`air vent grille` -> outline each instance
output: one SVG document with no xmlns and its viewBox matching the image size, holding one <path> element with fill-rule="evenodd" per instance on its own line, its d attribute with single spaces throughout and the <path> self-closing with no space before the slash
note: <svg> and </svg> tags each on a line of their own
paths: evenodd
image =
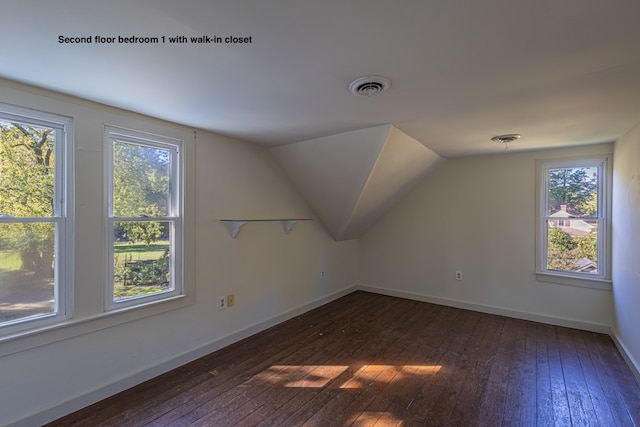
<svg viewBox="0 0 640 427">
<path fill-rule="evenodd" d="M 520 134 L 504 134 L 506 135 L 501 135 L 491 138 L 492 141 L 506 144 L 514 141 L 520 138 Z"/>
<path fill-rule="evenodd" d="M 390 87 L 391 83 L 390 79 L 380 76 L 366 76 L 354 80 L 349 86 L 349 91 L 354 94 L 368 97 L 379 94 L 385 91 Z"/>
</svg>

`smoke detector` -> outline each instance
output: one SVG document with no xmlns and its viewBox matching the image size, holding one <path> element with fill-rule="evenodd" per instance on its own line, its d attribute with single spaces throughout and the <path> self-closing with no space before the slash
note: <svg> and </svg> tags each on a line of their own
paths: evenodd
<svg viewBox="0 0 640 427">
<path fill-rule="evenodd" d="M 391 80 L 382 76 L 363 76 L 353 81 L 349 86 L 349 91 L 354 94 L 368 97 L 379 94 L 387 90 L 391 85 Z"/>
<path fill-rule="evenodd" d="M 505 135 L 500 135 L 492 137 L 491 139 L 492 141 L 501 143 L 505 144 L 505 149 L 508 148 L 508 144 L 520 138 L 522 136 L 519 134 L 503 134 Z"/>
</svg>

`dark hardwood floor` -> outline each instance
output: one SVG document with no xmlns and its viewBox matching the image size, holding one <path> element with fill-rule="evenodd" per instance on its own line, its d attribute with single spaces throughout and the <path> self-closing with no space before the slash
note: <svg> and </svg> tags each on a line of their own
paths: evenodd
<svg viewBox="0 0 640 427">
<path fill-rule="evenodd" d="M 640 425 L 640 388 L 609 336 L 363 292 L 356 292 L 144 383 L 54 422 L 51 426 L 303 426 L 499 426 L 568 426 L 572 425 L 621 426 Z"/>
</svg>

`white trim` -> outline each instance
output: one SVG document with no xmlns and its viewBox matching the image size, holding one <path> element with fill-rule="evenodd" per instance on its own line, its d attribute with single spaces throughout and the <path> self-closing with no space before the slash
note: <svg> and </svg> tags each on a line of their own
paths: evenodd
<svg viewBox="0 0 640 427">
<path fill-rule="evenodd" d="M 640 362 L 635 359 L 632 354 L 627 348 L 625 344 L 621 341 L 613 328 L 610 335 L 614 343 L 621 354 L 623 358 L 629 366 L 637 381 L 640 385 Z"/>
<path fill-rule="evenodd" d="M 0 342 L 9 336 L 44 327 L 68 320 L 73 316 L 74 268 L 74 170 L 74 123 L 71 117 L 8 104 L 0 102 L 0 120 L 11 121 L 53 129 L 55 133 L 54 148 L 54 196 L 53 211 L 50 217 L 3 218 L 0 223 L 25 223 L 48 222 L 53 223 L 55 228 L 54 249 L 55 258 L 54 277 L 54 312 L 28 318 L 18 319 L 14 322 L 5 322 L 0 328 Z"/>
<path fill-rule="evenodd" d="M 610 236 L 611 216 L 612 160 L 611 153 L 583 156 L 573 158 L 536 160 L 536 255 L 535 266 L 537 280 L 551 283 L 600 289 L 611 289 L 611 241 Z M 598 221 L 598 267 L 597 274 L 588 273 L 556 271 L 547 269 L 547 245 L 548 221 L 554 219 L 547 210 L 548 186 L 548 173 L 549 169 L 570 168 L 579 168 L 582 167 L 593 167 L 598 168 L 597 186 L 598 190 L 598 196 L 597 217 L 585 219 Z"/>
<path fill-rule="evenodd" d="M 181 295 L 172 298 L 156 301 L 147 301 L 143 304 L 131 307 L 124 307 L 118 310 L 103 312 L 79 319 L 71 319 L 53 324 L 36 327 L 24 331 L 16 332 L 6 336 L 0 337 L 0 357 L 39 347 L 60 341 L 105 329 L 169 311 L 185 307 L 194 304 L 194 299 L 192 295 Z"/>
<path fill-rule="evenodd" d="M 34 124 L 45 127 L 54 127 L 62 125 L 67 125 L 71 130 L 73 121 L 72 117 L 24 107 L 0 102 L 0 111 L 3 115 L 12 117 L 15 121 L 26 124 Z M 68 136 L 72 134 L 70 131 Z"/>
<path fill-rule="evenodd" d="M 551 272 L 536 272 L 536 281 L 572 286 L 603 290 L 608 291 L 612 291 L 612 280 L 602 279 L 597 277 L 591 278 L 585 275 L 584 276 L 580 276 L 562 273 L 555 274 Z"/>
<path fill-rule="evenodd" d="M 105 125 L 104 129 L 105 163 L 105 206 L 107 206 L 106 230 L 107 256 L 106 279 L 104 307 L 105 311 L 113 311 L 128 307 L 133 307 L 155 301 L 160 301 L 181 295 L 185 293 L 183 256 L 184 244 L 184 199 L 183 177 L 184 163 L 182 153 L 184 141 L 169 137 L 116 127 L 111 125 Z M 170 222 L 170 266 L 170 279 L 172 286 L 168 290 L 147 295 L 135 296 L 114 301 L 113 279 L 114 275 L 114 223 L 123 221 L 160 222 Z M 169 151 L 169 197 L 166 215 L 138 218 L 114 216 L 113 211 L 113 187 L 114 147 L 116 142 L 120 142 Z"/>
<path fill-rule="evenodd" d="M 97 388 L 90 392 L 81 394 L 60 404 L 43 409 L 39 409 L 29 416 L 9 423 L 12 427 L 30 427 L 34 425 L 43 425 L 120 392 L 188 363 L 283 322 L 349 294 L 357 290 L 357 285 L 352 285 L 341 290 L 297 307 L 219 338 L 201 346 L 178 355 L 152 367 L 140 371 L 132 375 L 117 379 L 110 383 Z"/>
<path fill-rule="evenodd" d="M 612 326 L 603 324 L 596 323 L 567 318 L 562 318 L 543 314 L 526 312 L 464 301 L 437 297 L 426 295 L 369 286 L 360 283 L 357 287 L 358 290 L 419 301 L 491 314 L 499 315 L 513 318 L 566 327 L 600 333 L 609 334 Z"/>
</svg>

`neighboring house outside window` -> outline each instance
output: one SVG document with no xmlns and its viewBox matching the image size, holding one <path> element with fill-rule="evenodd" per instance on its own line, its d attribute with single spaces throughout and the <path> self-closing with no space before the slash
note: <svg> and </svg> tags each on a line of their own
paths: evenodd
<svg viewBox="0 0 640 427">
<path fill-rule="evenodd" d="M 550 220 L 549 223 L 550 227 L 557 227 L 561 228 L 566 232 L 574 236 L 590 236 L 596 229 L 596 227 L 588 222 L 580 219 L 577 219 L 567 212 L 567 208 L 566 205 L 561 205 L 560 210 L 554 213 L 549 216 Z M 554 218 L 566 218 L 564 219 L 556 219 Z"/>
<path fill-rule="evenodd" d="M 72 263 L 72 162 L 71 119 L 47 113 L 0 104 L 0 335 L 34 329 L 62 321 L 71 317 Z"/>
<path fill-rule="evenodd" d="M 539 176 L 537 256 L 537 276 L 539 280 L 571 284 L 584 284 L 590 286 L 597 282 L 603 282 L 607 288 L 610 277 L 609 224 L 609 157 L 538 162 Z M 602 287 L 598 283 L 594 287 Z"/>
</svg>

